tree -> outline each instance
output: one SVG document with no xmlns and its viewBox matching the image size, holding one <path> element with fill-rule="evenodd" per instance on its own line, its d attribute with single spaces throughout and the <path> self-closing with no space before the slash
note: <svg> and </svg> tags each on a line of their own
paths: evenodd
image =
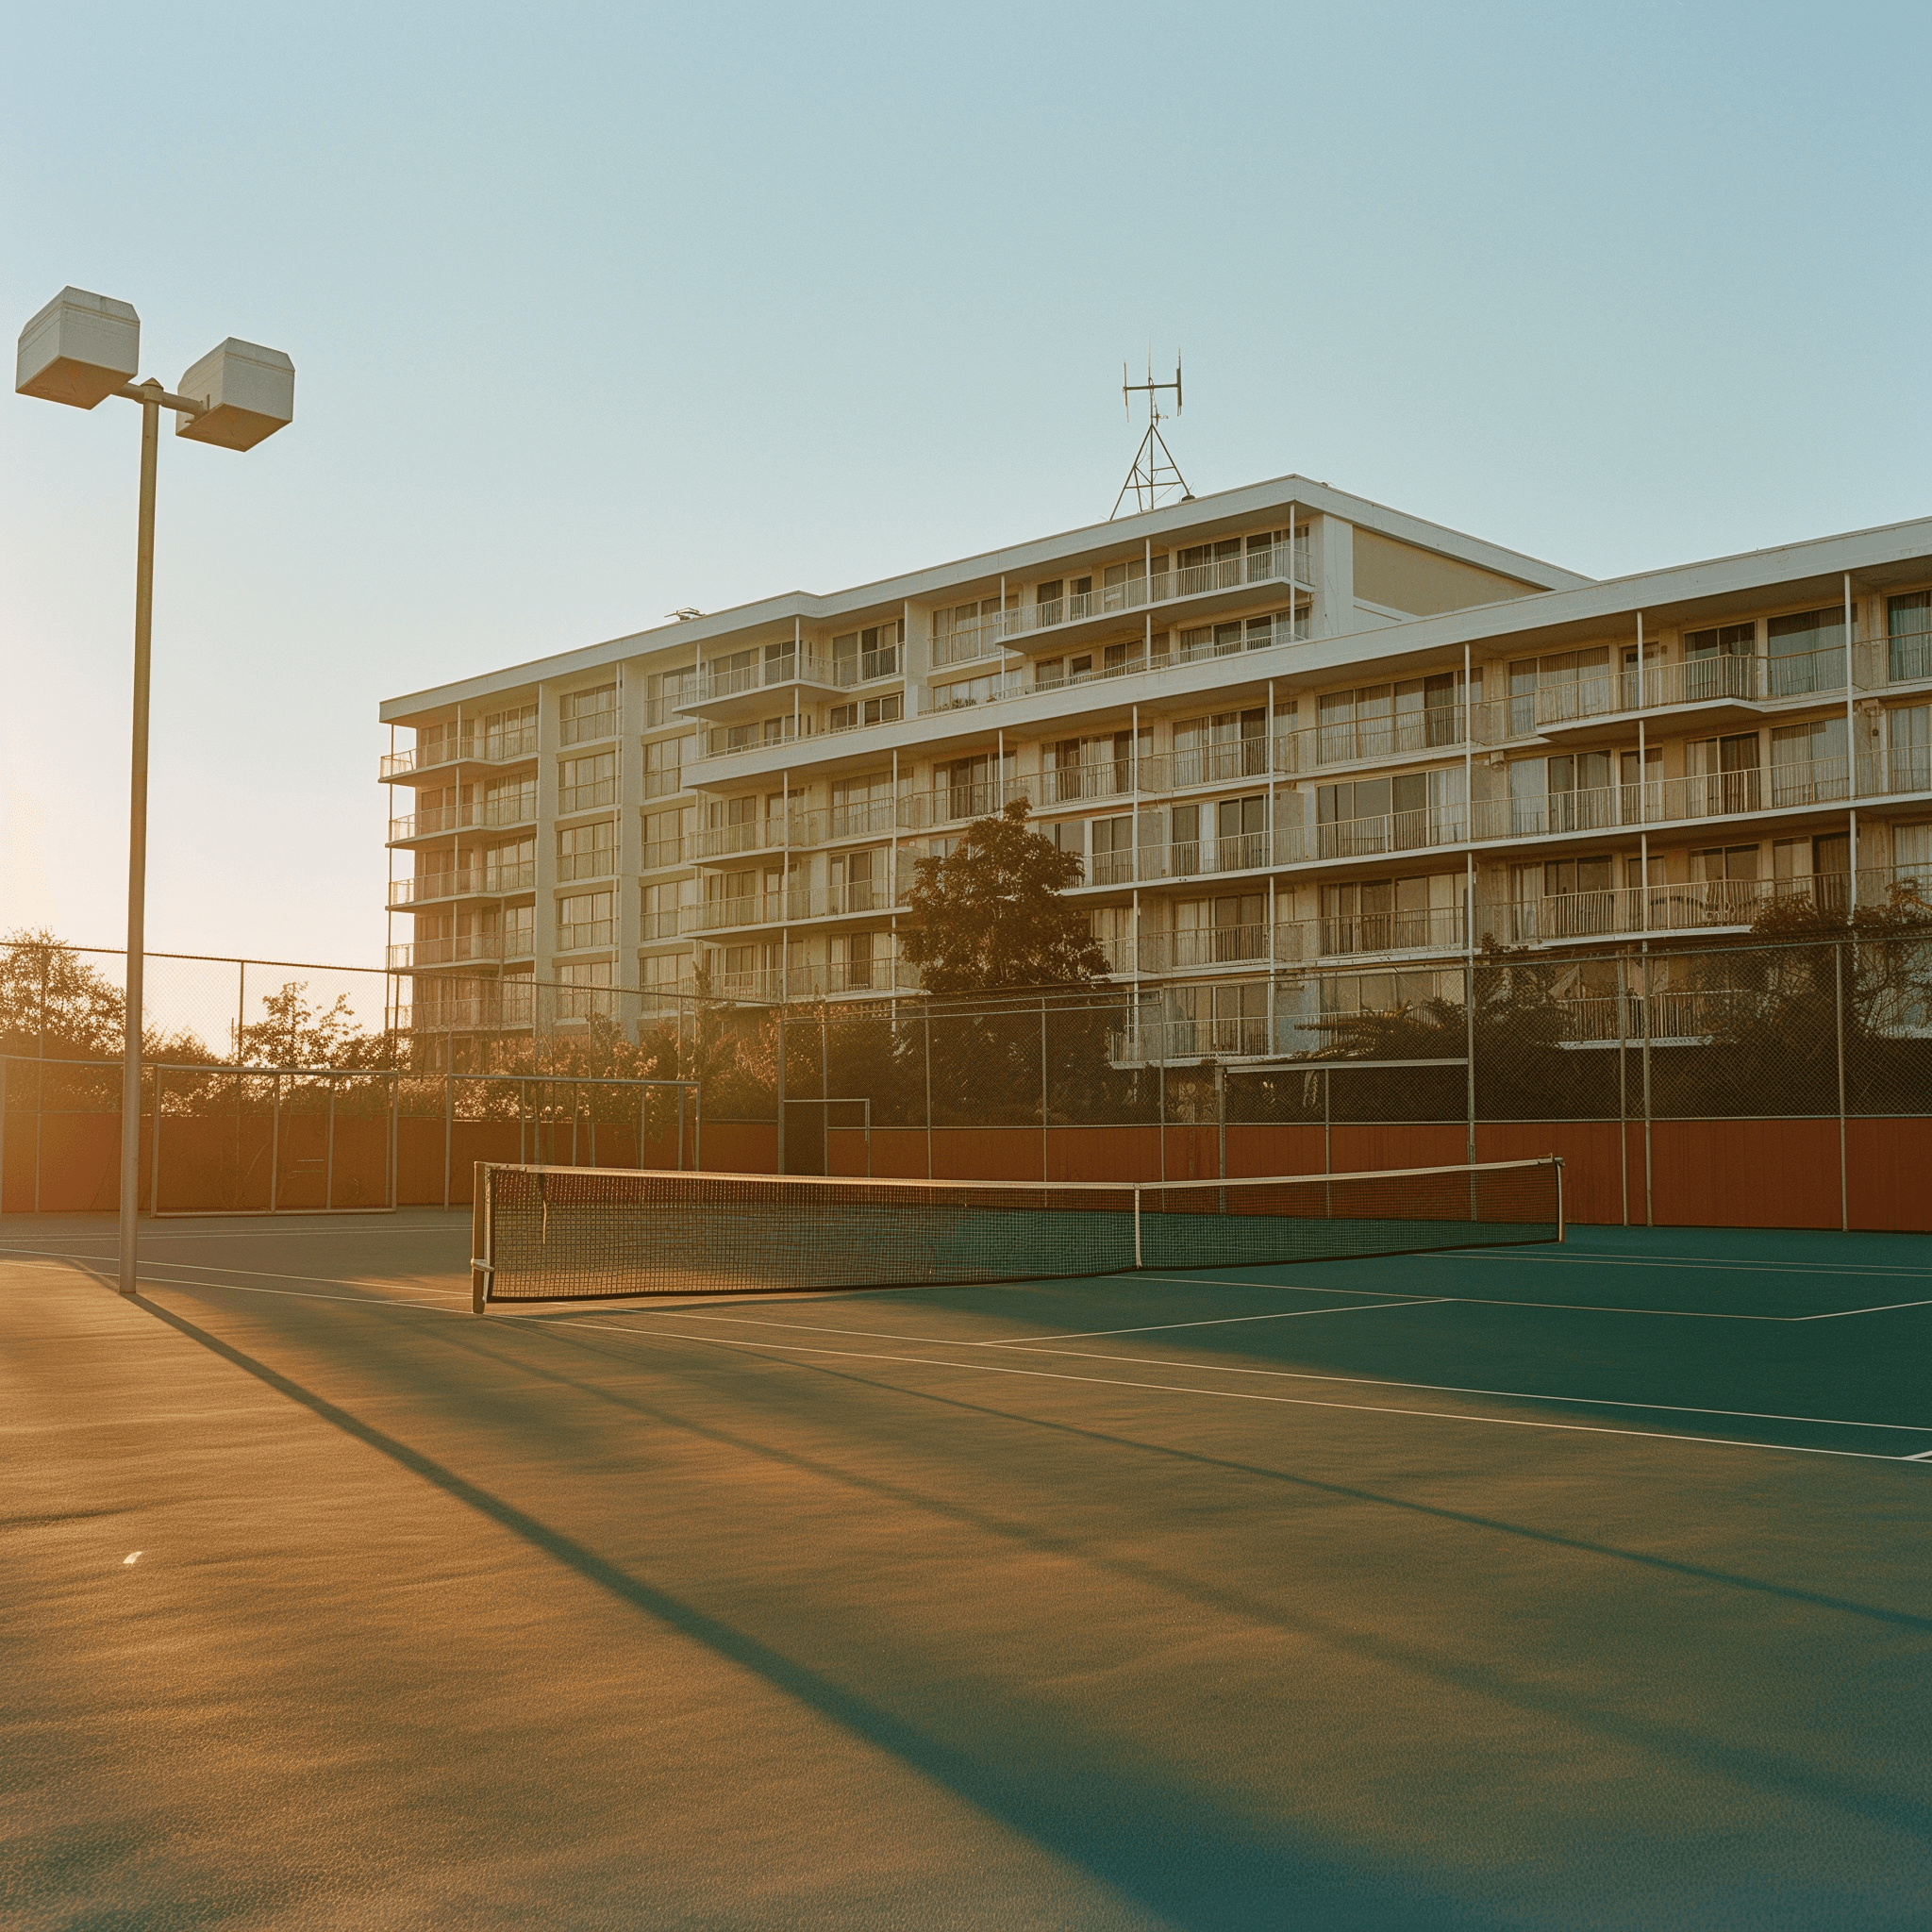
<svg viewBox="0 0 1932 1932">
<path fill-rule="evenodd" d="M 908 901 L 911 922 L 905 940 L 906 958 L 921 968 L 924 987 L 932 993 L 981 992 L 1091 983 L 1108 974 L 1108 960 L 1093 942 L 1087 913 L 1058 895 L 1083 879 L 1082 862 L 1027 826 L 1028 804 L 1021 798 L 1008 804 L 1001 814 L 974 821 L 952 854 L 919 859 Z"/>
<path fill-rule="evenodd" d="M 388 1066 L 392 1056 L 384 1035 L 365 1032 L 343 994 L 326 1008 L 305 998 L 309 982 L 288 982 L 262 1001 L 264 1019 L 240 1028 L 240 1058 L 245 1064 L 293 1069 L 357 1069 Z"/>
</svg>

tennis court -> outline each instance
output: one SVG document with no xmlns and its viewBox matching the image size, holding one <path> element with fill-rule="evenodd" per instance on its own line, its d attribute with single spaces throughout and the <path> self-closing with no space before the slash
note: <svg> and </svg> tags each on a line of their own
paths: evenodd
<svg viewBox="0 0 1932 1932">
<path fill-rule="evenodd" d="M 1932 1241 L 1925 1237 L 1580 1228 L 1564 1243 L 983 1286 L 471 1309 L 469 1216 L 414 1209 L 389 1216 L 168 1222 L 144 1232 L 142 1301 L 112 1293 L 113 1227 L 100 1218 L 10 1219 L 0 1238 L 0 1343 L 12 1516 L 6 1565 L 12 1922 L 25 1925 L 1183 1926 L 1907 1925 L 1932 1909 Z"/>
</svg>

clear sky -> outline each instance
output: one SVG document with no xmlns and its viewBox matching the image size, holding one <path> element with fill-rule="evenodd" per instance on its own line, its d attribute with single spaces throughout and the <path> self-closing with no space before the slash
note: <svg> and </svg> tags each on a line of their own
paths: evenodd
<svg viewBox="0 0 1932 1932">
<path fill-rule="evenodd" d="M 1186 349 L 1188 406 L 1170 441 L 1199 494 L 1295 471 L 1598 576 L 1928 514 L 1928 212 L 1932 132 L 1916 105 L 1932 43 L 1924 6 L 1469 6 L 489 7 L 453 6 L 18 9 L 0 66 L 0 321 L 12 332 L 66 283 L 132 301 L 143 319 L 143 371 L 168 382 L 227 334 L 287 349 L 297 365 L 297 422 L 249 456 L 163 441 L 156 623 L 150 945 L 358 964 L 381 958 L 383 697 L 792 588 L 826 590 L 1106 517 L 1135 446 L 1117 394 L 1121 361 Z M 111 400 L 91 414 L 0 394 L 0 928 L 44 921 L 77 942 L 121 940 L 138 410 Z"/>
</svg>

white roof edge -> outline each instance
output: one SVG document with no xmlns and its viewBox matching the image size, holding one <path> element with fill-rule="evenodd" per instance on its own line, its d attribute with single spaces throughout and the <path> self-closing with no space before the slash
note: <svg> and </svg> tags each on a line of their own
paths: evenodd
<svg viewBox="0 0 1932 1932">
<path fill-rule="evenodd" d="M 1374 641 L 1377 655 L 1387 655 L 1398 636 L 1406 641 L 1401 648 L 1426 648 L 1595 619 L 1695 598 L 1718 597 L 1825 574 L 1842 574 L 1932 556 L 1932 518 L 1922 518 L 1740 553 L 1432 615 L 1409 618 L 1392 625 L 1316 641 L 1341 644 L 1357 640 Z"/>
<path fill-rule="evenodd" d="M 790 618 L 832 619 L 884 604 L 916 599 L 950 584 L 1050 560 L 1085 541 L 1099 546 L 1109 532 L 1163 539 L 1205 522 L 1251 514 L 1291 502 L 1462 561 L 1551 590 L 1588 585 L 1588 577 L 1294 474 L 1141 513 L 1083 526 L 823 594 L 795 591 L 684 621 L 676 621 L 383 701 L 378 713 L 382 723 L 544 679 L 588 671 L 689 637 L 694 643 Z"/>
</svg>

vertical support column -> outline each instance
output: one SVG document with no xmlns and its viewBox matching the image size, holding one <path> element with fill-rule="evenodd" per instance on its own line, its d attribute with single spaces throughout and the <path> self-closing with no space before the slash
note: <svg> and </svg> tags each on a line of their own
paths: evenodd
<svg viewBox="0 0 1932 1932">
<path fill-rule="evenodd" d="M 934 1178 L 933 1140 L 932 1063 L 929 997 L 922 1002 L 922 1016 L 924 1035 L 924 1082 L 925 1095 L 925 1141 L 928 1180 Z"/>
<path fill-rule="evenodd" d="M 328 1081 L 328 1108 L 325 1135 L 325 1212 L 333 1208 L 333 1178 L 336 1107 L 338 1080 L 332 1073 Z M 158 1091 L 157 1091 L 157 1131 L 158 1127 Z M 158 1141 L 158 1130 L 155 1139 Z"/>
<path fill-rule="evenodd" d="M 1620 950 L 1617 956 L 1616 1000 L 1619 1030 L 1618 1052 L 1619 1095 L 1619 1165 L 1623 1225 L 1629 1226 L 1629 1193 L 1627 1165 L 1627 1059 L 1626 1045 L 1627 1024 L 1627 954 Z"/>
<path fill-rule="evenodd" d="M 776 1173 L 782 1176 L 786 1172 L 786 1140 L 787 1047 L 785 1020 L 786 1008 L 782 1003 L 777 1007 L 775 1051 L 776 1165 Z"/>
<path fill-rule="evenodd" d="M 480 1161 L 474 1165 L 471 1241 L 472 1313 L 485 1313 L 491 1281 L 493 1257 L 491 1250 L 489 1201 L 488 1164 Z"/>
<path fill-rule="evenodd" d="M 453 1123 L 453 1074 L 446 1068 L 444 1076 L 445 1091 L 442 1208 L 446 1210 L 451 1207 L 452 1186 Z"/>
<path fill-rule="evenodd" d="M 1046 999 L 1041 993 L 1040 1013 L 1041 1163 L 1042 1182 L 1050 1178 L 1048 1154 L 1049 1126 L 1048 1108 L 1048 1074 L 1047 1067 L 1048 1035 Z"/>
<path fill-rule="evenodd" d="M 1834 944 L 1835 1013 L 1839 1128 L 1839 1157 L 1840 1193 L 1840 1231 L 1849 1231 L 1846 1085 L 1843 967 L 1845 941 Z"/>
<path fill-rule="evenodd" d="M 1848 798 L 1855 800 L 1858 795 L 1853 641 L 1854 611 L 1850 573 L 1842 575 L 1843 605 L 1843 658 L 1845 687 L 1845 703 Z M 1857 907 L 1857 855 L 1855 841 L 1850 857 L 1848 888 L 1850 910 L 1855 914 Z"/>
<path fill-rule="evenodd" d="M 1650 962 L 1647 936 L 1641 942 L 1641 987 L 1640 1010 L 1641 1017 L 1641 1089 L 1643 1114 L 1644 1225 L 1654 1226 L 1651 1047 L 1653 1008 L 1649 972 Z"/>
<path fill-rule="evenodd" d="M 143 395 L 138 530 L 130 779 L 128 874 L 119 1227 L 119 1292 L 129 1297 L 137 1292 L 142 1035 L 144 971 L 144 918 L 154 533 L 160 388 L 155 383 Z"/>
</svg>

